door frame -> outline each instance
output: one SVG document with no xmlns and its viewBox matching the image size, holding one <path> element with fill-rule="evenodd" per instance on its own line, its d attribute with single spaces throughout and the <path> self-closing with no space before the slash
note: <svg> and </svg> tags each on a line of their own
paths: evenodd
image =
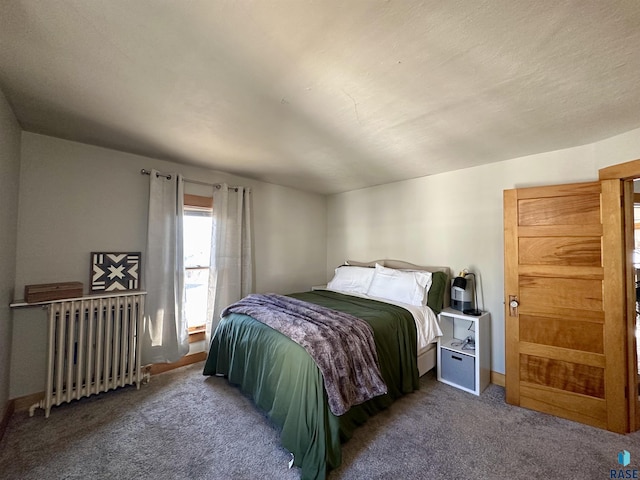
<svg viewBox="0 0 640 480">
<path fill-rule="evenodd" d="M 634 199 L 633 180 L 640 178 L 640 160 L 634 160 L 611 166 L 599 170 L 599 178 L 602 184 L 608 184 L 611 188 L 620 190 L 620 196 L 612 196 L 606 199 L 603 195 L 603 228 L 609 231 L 608 246 L 613 249 L 619 247 L 621 251 L 622 265 L 617 265 L 617 258 L 610 259 L 610 265 L 605 265 L 605 279 L 609 278 L 611 287 L 616 288 L 618 292 L 609 292 L 610 302 L 624 295 L 624 308 L 619 314 L 627 321 L 618 323 L 617 327 L 625 330 L 624 334 L 626 338 L 626 349 L 619 352 L 626 357 L 624 363 L 627 374 L 626 386 L 627 390 L 629 431 L 635 431 L 640 429 L 640 403 L 638 392 L 637 355 L 635 329 L 636 318 L 635 302 L 636 298 L 634 273 L 630 253 L 633 249 L 634 220 L 632 216 Z M 615 278 L 622 279 L 623 284 L 615 287 Z M 604 224 L 605 220 L 609 224 L 607 229 Z"/>
<path fill-rule="evenodd" d="M 612 393 L 611 397 L 607 393 L 607 408 L 610 430 L 620 433 L 630 432 L 635 423 L 635 412 L 633 418 L 630 410 L 628 345 L 629 339 L 627 328 L 628 322 L 626 284 L 627 286 L 626 245 L 623 182 L 618 179 L 601 179 L 601 211 L 603 232 L 602 243 L 604 277 L 603 286 L 603 308 L 605 315 L 605 349 L 608 363 L 621 367 L 622 371 L 612 368 L 607 369 L 605 381 L 607 391 Z M 606 339 L 621 339 L 628 348 L 622 348 L 618 345 L 606 345 Z"/>
</svg>

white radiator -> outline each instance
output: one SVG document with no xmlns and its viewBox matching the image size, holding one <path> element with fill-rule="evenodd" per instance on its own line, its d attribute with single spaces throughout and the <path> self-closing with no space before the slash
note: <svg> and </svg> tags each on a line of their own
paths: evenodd
<svg viewBox="0 0 640 480">
<path fill-rule="evenodd" d="M 51 302 L 48 306 L 48 357 L 44 399 L 30 407 L 30 416 L 38 407 L 45 409 L 45 417 L 49 416 L 51 407 L 77 399 L 135 383 L 138 389 L 147 376 L 142 373 L 140 361 L 140 339 L 145 295 L 137 292 L 110 296 L 103 296 Z"/>
</svg>

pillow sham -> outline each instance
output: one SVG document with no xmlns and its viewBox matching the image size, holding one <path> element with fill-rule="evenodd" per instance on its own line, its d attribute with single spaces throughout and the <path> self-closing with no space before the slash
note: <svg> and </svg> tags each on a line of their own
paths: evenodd
<svg viewBox="0 0 640 480">
<path fill-rule="evenodd" d="M 350 266 L 346 265 L 335 268 L 335 274 L 332 280 L 327 285 L 328 289 L 333 290 L 363 294 L 366 294 L 374 276 L 375 269 L 370 267 Z"/>
<path fill-rule="evenodd" d="M 375 297 L 422 307 L 425 303 L 428 291 L 432 281 L 432 273 L 425 271 L 404 271 L 389 268 L 376 264 L 375 269 L 375 273 L 368 290 L 367 295 Z"/>
<path fill-rule="evenodd" d="M 448 275 L 440 271 L 432 272 L 432 282 L 427 294 L 427 300 L 426 305 L 433 310 L 436 315 L 442 311 L 443 307 L 445 293 L 448 286 Z"/>
</svg>

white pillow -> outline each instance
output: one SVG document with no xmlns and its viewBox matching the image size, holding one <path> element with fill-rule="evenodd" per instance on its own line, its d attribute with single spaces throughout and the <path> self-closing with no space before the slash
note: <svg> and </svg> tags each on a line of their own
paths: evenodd
<svg viewBox="0 0 640 480">
<path fill-rule="evenodd" d="M 375 273 L 375 269 L 370 267 L 348 266 L 341 266 L 336 268 L 334 277 L 327 285 L 328 289 L 333 290 L 363 294 L 366 294 L 368 290 Z"/>
<path fill-rule="evenodd" d="M 390 300 L 417 306 L 421 306 L 425 305 L 428 291 L 431 285 L 432 277 L 431 272 L 423 271 L 405 271 L 388 268 L 376 264 L 375 269 L 375 274 L 368 291 L 367 295 L 374 297 Z"/>
</svg>

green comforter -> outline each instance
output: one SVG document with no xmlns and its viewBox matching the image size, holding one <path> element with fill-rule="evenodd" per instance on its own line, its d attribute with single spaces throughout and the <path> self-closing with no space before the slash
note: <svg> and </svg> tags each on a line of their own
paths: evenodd
<svg viewBox="0 0 640 480">
<path fill-rule="evenodd" d="M 295 294 L 290 296 L 306 301 L 345 312 L 363 319 L 373 327 L 380 369 L 388 388 L 388 393 L 351 408 L 346 414 L 336 418 L 329 410 L 322 377 L 316 364 L 302 347 L 280 333 L 246 315 L 232 314 L 222 319 L 212 340 L 204 371 L 205 375 L 223 375 L 252 397 L 255 402 L 281 430 L 281 441 L 284 448 L 293 453 L 295 465 L 301 467 L 303 479 L 325 479 L 327 471 L 341 464 L 341 443 L 351 437 L 356 427 L 366 421 L 368 417 L 387 407 L 397 398 L 418 388 L 417 349 L 416 327 L 412 315 L 403 308 L 372 300 L 322 290 Z"/>
</svg>

